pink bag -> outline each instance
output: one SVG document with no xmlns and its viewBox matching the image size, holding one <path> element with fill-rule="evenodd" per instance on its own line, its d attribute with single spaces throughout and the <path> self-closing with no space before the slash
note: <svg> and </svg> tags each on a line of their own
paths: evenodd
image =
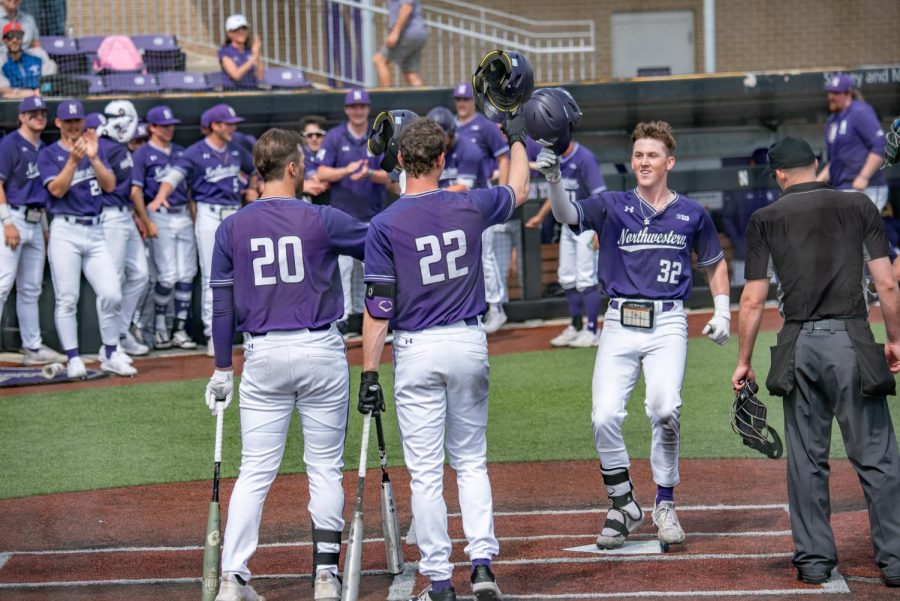
<svg viewBox="0 0 900 601">
<path fill-rule="evenodd" d="M 106 37 L 98 48 L 97 56 L 93 62 L 93 68 L 96 72 L 107 71 L 144 71 L 144 63 L 140 52 L 130 37 L 119 35 L 112 35 Z"/>
</svg>

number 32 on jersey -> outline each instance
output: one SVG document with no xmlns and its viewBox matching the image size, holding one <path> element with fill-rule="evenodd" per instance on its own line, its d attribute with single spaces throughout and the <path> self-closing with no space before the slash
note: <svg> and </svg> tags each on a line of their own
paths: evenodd
<svg viewBox="0 0 900 601">
<path fill-rule="evenodd" d="M 672 261 L 665 259 L 660 259 L 660 272 L 657 278 L 658 282 L 674 284 L 679 284 L 679 278 L 682 272 L 682 263 L 678 261 Z"/>
</svg>

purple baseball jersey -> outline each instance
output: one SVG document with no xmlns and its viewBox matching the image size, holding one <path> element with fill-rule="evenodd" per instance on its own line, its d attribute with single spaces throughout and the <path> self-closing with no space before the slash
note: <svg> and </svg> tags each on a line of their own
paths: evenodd
<svg viewBox="0 0 900 601">
<path fill-rule="evenodd" d="M 349 176 L 330 184 L 330 205 L 362 221 L 367 222 L 382 209 L 385 196 L 385 190 L 383 185 L 373 183 L 368 177 L 354 182 Z M 320 165 L 339 168 L 361 159 L 367 160 L 370 169 L 380 169 L 382 154 L 375 157 L 369 157 L 367 151 L 367 136 L 358 138 L 350 132 L 347 123 L 342 123 L 328 131 L 318 154 Z"/>
<path fill-rule="evenodd" d="M 366 240 L 365 283 L 395 284 L 396 288 L 395 306 L 390 325 L 396 330 L 419 331 L 433 326 L 446 325 L 479 315 L 486 310 L 483 269 L 481 259 L 481 234 L 487 227 L 507 221 L 515 208 L 515 195 L 510 187 L 501 187 L 458 192 L 437 190 L 410 196 L 404 195 L 373 219 Z"/>
<path fill-rule="evenodd" d="M 252 174 L 255 168 L 250 154 L 242 147 L 232 142 L 221 152 L 211 146 L 203 139 L 191 145 L 178 157 L 173 160 L 173 168 L 183 174 L 188 181 L 194 201 L 222 205 L 233 205 L 237 206 L 241 204 L 241 195 L 247 184 L 240 174 Z"/>
<path fill-rule="evenodd" d="M 588 149 L 576 143 L 572 152 L 567 156 L 560 156 L 560 164 L 561 180 L 572 201 L 594 195 L 606 190 L 606 184 L 601 172 L 598 160 Z"/>
<path fill-rule="evenodd" d="M 179 145 L 172 143 L 169 154 L 148 142 L 137 149 L 133 155 L 132 185 L 142 189 L 145 202 L 152 202 L 159 190 L 160 184 L 169 172 L 170 164 L 179 159 L 183 154 L 183 148 Z M 187 185 L 187 180 L 183 180 L 172 192 L 167 199 L 171 207 L 184 206 L 188 202 Z"/>
<path fill-rule="evenodd" d="M 102 205 L 111 207 L 132 206 L 130 198 L 130 190 L 133 177 L 132 172 L 133 160 L 127 146 L 105 137 L 99 137 L 98 142 L 104 150 L 112 171 L 116 179 L 116 186 L 112 193 L 102 193 Z"/>
<path fill-rule="evenodd" d="M 884 157 L 884 134 L 873 108 L 865 101 L 855 100 L 843 111 L 831 114 L 826 123 L 825 131 L 829 164 L 830 185 L 840 189 L 850 189 L 854 180 L 861 170 L 870 152 Z M 872 186 L 882 186 L 886 184 L 883 170 L 877 170 L 868 184 Z"/>
<path fill-rule="evenodd" d="M 242 51 L 236 48 L 229 43 L 221 47 L 218 51 L 218 58 L 221 66 L 223 57 L 228 57 L 234 62 L 237 67 L 240 67 L 248 61 L 252 54 L 250 49 L 246 48 Z M 225 89 L 248 88 L 257 88 L 256 69 L 251 67 L 240 80 L 235 81 L 225 73 L 223 80 Z"/>
<path fill-rule="evenodd" d="M 483 156 L 479 178 L 475 186 L 479 188 L 486 186 L 497 164 L 497 158 L 509 152 L 509 146 L 496 124 L 480 113 L 476 113 L 467 123 L 461 124 L 457 119 L 457 138 L 467 137 L 479 147 Z"/>
<path fill-rule="evenodd" d="M 40 150 L 45 145 L 39 140 L 36 147 L 16 130 L 0 140 L 0 179 L 4 184 L 4 189 L 8 203 L 13 206 L 39 205 L 43 207 L 46 203 L 46 191 L 41 184 L 41 180 L 38 165 L 38 155 Z"/>
<path fill-rule="evenodd" d="M 602 290 L 610 297 L 661 300 L 687 299 L 692 287 L 692 250 L 698 253 L 698 267 L 709 267 L 721 261 L 724 256 L 716 230 L 711 218 L 702 205 L 679 194 L 658 213 L 638 195 L 636 189 L 624 192 L 605 191 L 576 202 L 581 224 L 570 226 L 576 234 L 588 229 L 596 230 L 600 241 L 599 266 L 599 282 Z"/>
<path fill-rule="evenodd" d="M 469 138 L 457 136 L 454 140 L 454 145 L 449 151 L 445 152 L 445 165 L 439 181 L 439 188 L 445 188 L 458 183 L 466 183 L 469 189 L 474 188 L 476 183 L 479 179 L 482 157 L 481 151 Z"/>
<path fill-rule="evenodd" d="M 337 255 L 349 255 L 362 260 L 367 227 L 364 223 L 329 207 L 310 205 L 297 199 L 271 198 L 258 200 L 225 219 L 217 230 L 212 262 L 210 287 L 233 287 L 235 315 L 238 330 L 255 334 L 323 327 L 339 319 L 343 313 L 343 299 Z"/>
<path fill-rule="evenodd" d="M 96 177 L 94 169 L 89 158 L 85 156 L 78 163 L 69 189 L 63 198 L 57 198 L 48 192 L 47 197 L 49 212 L 54 215 L 58 214 L 88 216 L 98 215 L 102 208 L 102 196 L 103 192 Z M 68 160 L 69 152 L 57 142 L 41 149 L 38 156 L 38 166 L 42 183 L 46 187 L 48 183 L 59 175 Z M 102 163 L 109 169 L 109 165 L 102 146 L 98 151 L 98 155 Z"/>
</svg>

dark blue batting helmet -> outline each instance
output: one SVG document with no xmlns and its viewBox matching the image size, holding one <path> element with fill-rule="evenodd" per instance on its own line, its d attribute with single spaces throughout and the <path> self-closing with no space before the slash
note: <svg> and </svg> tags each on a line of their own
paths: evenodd
<svg viewBox="0 0 900 601">
<path fill-rule="evenodd" d="M 523 111 L 528 135 L 543 145 L 552 148 L 556 154 L 561 155 L 568 147 L 571 140 L 571 132 L 573 127 L 581 122 L 582 113 L 578 105 L 569 92 L 562 88 L 543 88 L 535 91 L 523 107 Z"/>
<path fill-rule="evenodd" d="M 367 149 L 370 156 L 376 156 L 383 154 L 381 168 L 388 172 L 394 171 L 398 164 L 397 156 L 398 150 L 397 140 L 403 128 L 419 117 L 414 111 L 402 110 L 383 111 L 379 113 L 375 120 L 367 142 Z"/>
<path fill-rule="evenodd" d="M 479 108 L 488 118 L 497 123 L 502 123 L 507 114 L 514 114 L 530 97 L 534 87 L 532 67 L 525 56 L 515 51 L 495 50 L 485 55 L 475 72 L 472 81 L 475 100 Z"/>
</svg>

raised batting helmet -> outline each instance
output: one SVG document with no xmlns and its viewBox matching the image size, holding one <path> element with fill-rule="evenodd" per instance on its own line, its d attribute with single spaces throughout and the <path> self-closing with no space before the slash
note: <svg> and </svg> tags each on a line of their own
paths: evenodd
<svg viewBox="0 0 900 601">
<path fill-rule="evenodd" d="M 131 140 L 137 130 L 139 119 L 138 114 L 132 102 L 125 100 L 116 100 L 107 104 L 104 109 L 104 113 L 106 117 L 106 123 L 97 128 L 98 135 L 105 136 L 121 143 L 126 143 Z"/>
<path fill-rule="evenodd" d="M 758 451 L 770 458 L 777 459 L 783 454 L 782 442 L 777 432 L 767 424 L 767 407 L 755 396 L 759 388 L 754 380 L 748 380 L 736 395 L 732 408 L 732 429 L 742 438 L 745 445 Z"/>
<path fill-rule="evenodd" d="M 447 136 L 451 138 L 455 136 L 457 127 L 455 117 L 447 107 L 439 106 L 430 110 L 426 116 L 426 118 L 435 122 L 442 128 Z"/>
<path fill-rule="evenodd" d="M 367 149 L 370 156 L 376 156 L 383 154 L 381 168 L 389 173 L 397 167 L 398 163 L 397 158 L 398 148 L 397 141 L 400 133 L 405 126 L 418 118 L 418 114 L 408 110 L 394 110 L 380 112 L 374 122 L 368 138 Z"/>
<path fill-rule="evenodd" d="M 494 50 L 488 53 L 481 61 L 472 79 L 475 101 L 479 108 L 488 118 L 497 123 L 502 123 L 507 114 L 514 114 L 531 96 L 533 89 L 533 73 L 531 65 L 525 56 L 515 51 Z"/>
<path fill-rule="evenodd" d="M 885 166 L 891 166 L 900 161 L 900 116 L 892 122 L 890 129 L 885 134 Z"/>
<path fill-rule="evenodd" d="M 568 91 L 557 87 L 536 90 L 525 104 L 523 110 L 528 135 L 543 145 L 552 148 L 557 155 L 563 154 L 570 144 L 572 128 L 581 122 L 582 114 L 580 107 Z"/>
</svg>

